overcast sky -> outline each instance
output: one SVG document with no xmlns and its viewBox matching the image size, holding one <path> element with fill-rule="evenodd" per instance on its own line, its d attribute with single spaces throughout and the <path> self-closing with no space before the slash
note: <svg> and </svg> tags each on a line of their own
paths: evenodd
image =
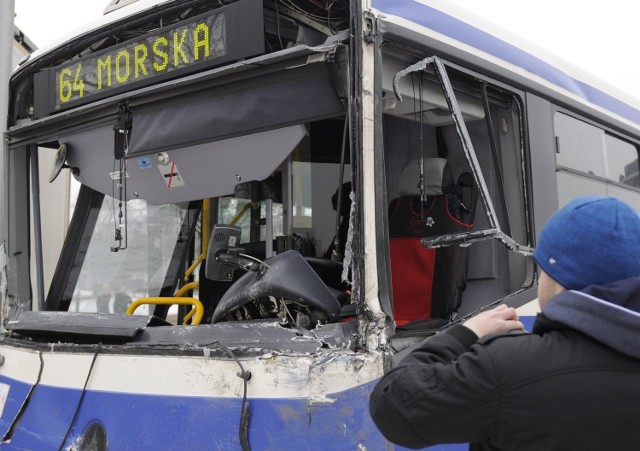
<svg viewBox="0 0 640 451">
<path fill-rule="evenodd" d="M 582 0 L 448 0 L 483 16 L 485 20 L 493 22 L 585 69 L 640 100 L 640 58 L 638 54 L 640 3 L 632 0 L 610 0 L 604 1 Z M 42 46 L 53 40 L 70 32 L 78 25 L 101 16 L 108 0 L 16 0 L 16 23 L 27 36 L 38 46 Z"/>
</svg>

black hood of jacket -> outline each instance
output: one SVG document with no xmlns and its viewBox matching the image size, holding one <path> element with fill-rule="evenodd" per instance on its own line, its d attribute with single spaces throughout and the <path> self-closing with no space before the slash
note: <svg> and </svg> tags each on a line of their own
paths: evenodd
<svg viewBox="0 0 640 451">
<path fill-rule="evenodd" d="M 634 358 L 640 359 L 640 348 L 637 341 L 640 330 L 640 277 L 618 281 L 600 286 L 590 286 L 580 291 L 565 291 L 556 296 L 542 308 L 542 313 L 534 326 L 534 332 L 539 333 L 554 327 L 547 319 L 579 331 L 599 342 Z"/>
</svg>

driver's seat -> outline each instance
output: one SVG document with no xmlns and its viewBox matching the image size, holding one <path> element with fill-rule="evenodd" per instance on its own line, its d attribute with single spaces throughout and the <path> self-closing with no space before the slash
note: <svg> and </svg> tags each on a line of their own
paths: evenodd
<svg viewBox="0 0 640 451">
<path fill-rule="evenodd" d="M 459 307 L 465 285 L 468 255 L 467 248 L 452 246 L 435 249 L 423 247 L 421 238 L 469 230 L 473 225 L 472 205 L 463 205 L 462 200 L 469 188 L 468 181 L 473 180 L 469 173 L 462 174 L 457 185 L 447 161 L 443 158 L 425 158 L 423 162 L 424 188 L 424 197 L 421 201 L 419 186 L 420 174 L 420 160 L 412 160 L 402 170 L 399 189 L 401 195 L 390 202 L 389 213 L 390 251 L 395 325 L 403 326 L 408 323 L 435 318 L 449 320 Z"/>
</svg>

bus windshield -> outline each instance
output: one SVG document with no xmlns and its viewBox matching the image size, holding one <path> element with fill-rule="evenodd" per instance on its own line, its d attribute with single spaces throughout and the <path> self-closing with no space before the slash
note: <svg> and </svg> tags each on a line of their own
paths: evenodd
<svg viewBox="0 0 640 451">
<path fill-rule="evenodd" d="M 226 309 L 220 319 L 259 319 L 280 318 L 296 327 L 334 320 L 340 305 L 349 303 L 348 286 L 342 279 L 343 265 L 341 259 L 331 258 L 335 252 L 336 220 L 346 233 L 350 206 L 350 162 L 344 159 L 339 138 L 329 141 L 325 134 L 343 135 L 345 120 L 339 117 L 214 142 L 130 157 L 119 160 L 95 143 L 113 144 L 113 132 L 100 126 L 68 134 L 60 139 L 66 151 L 66 161 L 82 184 L 72 222 L 75 233 L 66 238 L 76 252 L 63 256 L 47 299 L 49 308 L 92 313 L 132 313 L 167 317 L 166 306 L 147 303 L 131 312 L 131 302 L 144 298 L 193 297 L 204 303 L 204 322 L 209 322 L 231 284 L 246 272 L 238 270 L 230 280 L 208 280 L 204 273 L 211 225 L 224 224 L 238 228 L 239 239 L 236 244 L 246 256 L 261 262 L 289 250 L 299 253 L 303 264 L 313 269 L 332 297 L 319 302 L 332 304 L 330 316 L 312 320 L 302 319 L 314 313 L 305 307 L 303 314 L 290 307 L 287 313 L 278 300 L 245 297 Z M 344 201 L 339 215 L 337 197 L 340 187 Z M 186 312 L 182 312 L 170 321 L 180 322 Z M 275 302 L 275 308 L 264 308 L 265 303 Z M 344 234 L 339 248 L 344 250 Z"/>
</svg>

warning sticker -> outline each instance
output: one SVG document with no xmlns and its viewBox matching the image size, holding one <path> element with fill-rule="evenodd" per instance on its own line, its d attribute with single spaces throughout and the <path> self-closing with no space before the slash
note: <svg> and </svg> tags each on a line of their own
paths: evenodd
<svg viewBox="0 0 640 451">
<path fill-rule="evenodd" d="M 121 179 L 121 175 L 120 171 L 116 171 L 112 172 L 109 172 L 109 175 L 112 180 L 116 181 Z M 129 175 L 126 171 L 125 174 L 125 178 L 129 178 Z"/>
<path fill-rule="evenodd" d="M 158 165 L 158 168 L 163 177 L 166 184 L 168 188 L 172 188 L 186 185 L 178 169 L 177 165 L 173 162 L 170 161 L 166 164 L 162 165 Z"/>
</svg>

